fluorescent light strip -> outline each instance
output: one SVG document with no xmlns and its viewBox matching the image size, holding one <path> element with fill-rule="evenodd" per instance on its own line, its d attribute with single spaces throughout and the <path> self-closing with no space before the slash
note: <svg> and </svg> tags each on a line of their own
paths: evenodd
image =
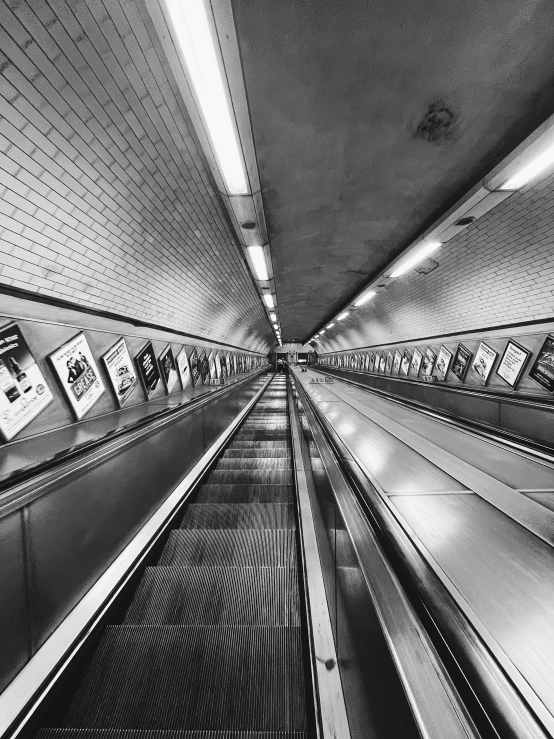
<svg viewBox="0 0 554 739">
<path fill-rule="evenodd" d="M 363 305 L 376 295 L 375 291 L 370 290 L 362 296 L 356 301 L 354 305 L 357 307 L 359 307 Z"/>
<path fill-rule="evenodd" d="M 517 190 L 521 188 L 548 168 L 554 165 L 554 146 L 551 146 L 506 181 L 499 189 L 502 190 Z"/>
<path fill-rule="evenodd" d="M 328 329 L 332 328 L 335 324 L 336 323 L 331 323 L 327 326 L 327 330 Z"/>
<path fill-rule="evenodd" d="M 336 321 L 340 321 L 345 319 L 349 314 L 349 312 L 344 312 L 337 316 Z"/>
<path fill-rule="evenodd" d="M 263 298 L 265 303 L 268 308 L 274 308 L 275 306 L 273 295 L 269 293 L 263 294 Z"/>
<path fill-rule="evenodd" d="M 263 246 L 251 246 L 247 248 L 254 267 L 255 274 L 258 280 L 267 281 L 269 278 L 265 256 Z"/>
<path fill-rule="evenodd" d="M 276 313 L 272 312 L 271 314 L 270 312 L 270 318 L 272 321 L 276 321 L 277 320 L 277 316 Z"/>
<path fill-rule="evenodd" d="M 441 242 L 430 242 L 421 248 L 408 259 L 391 274 L 391 278 L 399 277 L 425 259 L 430 254 L 437 250 L 441 246 Z"/>
<path fill-rule="evenodd" d="M 243 158 L 238 142 L 222 77 L 219 66 L 203 0 L 165 0 L 188 70 L 228 190 L 232 194 L 244 194 L 249 192 Z"/>
</svg>

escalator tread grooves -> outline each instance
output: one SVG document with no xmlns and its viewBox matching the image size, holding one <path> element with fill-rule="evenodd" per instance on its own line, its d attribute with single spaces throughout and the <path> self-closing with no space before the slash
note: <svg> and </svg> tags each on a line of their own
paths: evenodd
<svg viewBox="0 0 554 739">
<path fill-rule="evenodd" d="M 306 739 L 307 729 L 300 600 L 297 566 L 293 478 L 285 379 L 273 379 L 198 490 L 194 502 L 186 507 L 178 528 L 171 530 L 157 564 L 146 568 L 121 625 L 108 625 L 76 691 L 57 728 L 40 728 L 35 739 Z"/>
</svg>

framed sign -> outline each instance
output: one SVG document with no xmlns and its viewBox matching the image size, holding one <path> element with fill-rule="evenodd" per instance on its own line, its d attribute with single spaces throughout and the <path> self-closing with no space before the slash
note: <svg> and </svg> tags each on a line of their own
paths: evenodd
<svg viewBox="0 0 554 739">
<path fill-rule="evenodd" d="M 411 369 L 416 378 L 419 374 L 423 358 L 423 356 L 420 350 L 416 348 L 414 351 L 411 364 Z"/>
<path fill-rule="evenodd" d="M 429 347 L 427 347 L 425 354 L 423 357 L 422 368 L 422 372 L 423 376 L 430 376 L 432 375 L 435 362 L 436 358 L 436 353 Z"/>
<path fill-rule="evenodd" d="M 399 373 L 402 357 L 402 355 L 399 350 L 396 350 L 394 356 L 394 362 L 393 360 L 392 370 L 393 374 L 397 374 Z"/>
<path fill-rule="evenodd" d="M 102 359 L 119 407 L 124 405 L 138 385 L 138 379 L 124 338 L 122 337 L 111 349 L 102 356 Z"/>
<path fill-rule="evenodd" d="M 370 353 L 368 356 L 368 361 L 367 368 L 369 372 L 373 372 L 375 359 L 375 353 Z"/>
<path fill-rule="evenodd" d="M 80 333 L 49 356 L 49 360 L 74 413 L 78 421 L 86 414 L 104 393 L 105 389 L 93 356 L 84 333 Z"/>
<path fill-rule="evenodd" d="M 148 342 L 138 353 L 135 357 L 135 361 L 140 379 L 147 399 L 150 398 L 159 384 L 161 379 L 160 371 L 156 359 L 152 343 Z"/>
<path fill-rule="evenodd" d="M 385 371 L 388 375 L 391 371 L 393 362 L 393 355 L 390 349 L 387 353 L 386 360 Z"/>
<path fill-rule="evenodd" d="M 226 358 L 225 354 L 221 353 L 219 354 L 220 372 L 220 377 L 224 378 L 228 376 L 227 369 L 227 365 Z"/>
<path fill-rule="evenodd" d="M 472 364 L 472 370 L 475 375 L 481 384 L 485 385 L 489 377 L 498 354 L 483 342 L 481 342 Z"/>
<path fill-rule="evenodd" d="M 435 368 L 435 373 L 439 381 L 444 381 L 447 375 L 453 355 L 445 346 L 441 346 L 437 360 Z"/>
<path fill-rule="evenodd" d="M 209 363 L 206 351 L 203 348 L 199 355 L 198 360 L 198 366 L 200 374 L 203 384 L 209 384 L 210 376 L 210 372 Z"/>
<path fill-rule="evenodd" d="M 529 373 L 529 377 L 546 389 L 551 393 L 554 393 L 554 336 L 549 335 L 545 340 Z"/>
<path fill-rule="evenodd" d="M 169 344 L 160 355 L 158 359 L 161 373 L 167 393 L 171 393 L 175 388 L 179 381 L 179 376 L 173 352 Z"/>
<path fill-rule="evenodd" d="M 379 368 L 379 372 L 384 373 L 385 371 L 386 364 L 387 358 L 385 352 L 382 352 L 380 356 Z"/>
<path fill-rule="evenodd" d="M 520 380 L 526 365 L 532 353 L 511 339 L 509 339 L 496 370 L 496 374 L 507 383 L 510 387 L 515 388 Z"/>
<path fill-rule="evenodd" d="M 5 441 L 11 440 L 18 432 L 24 428 L 53 400 L 53 396 L 19 328 L 14 322 L 0 329 L 0 433 Z"/>
<path fill-rule="evenodd" d="M 200 372 L 198 364 L 198 355 L 196 349 L 197 348 L 193 348 L 189 356 L 189 364 L 191 375 L 192 384 L 194 387 L 198 385 L 200 381 Z"/>
<path fill-rule="evenodd" d="M 465 377 L 473 355 L 463 344 L 459 344 L 452 364 L 451 371 L 459 380 L 463 382 Z"/>
<path fill-rule="evenodd" d="M 208 360 L 209 370 L 211 379 L 218 379 L 219 377 L 218 357 L 215 351 L 209 352 Z"/>
<path fill-rule="evenodd" d="M 191 374 L 188 359 L 184 346 L 179 353 L 176 358 L 177 371 L 178 371 L 181 383 L 182 389 L 184 390 L 190 385 L 192 385 Z"/>
<path fill-rule="evenodd" d="M 409 372 L 412 356 L 408 349 L 405 349 L 403 353 L 400 370 L 400 373 L 407 376 Z"/>
</svg>

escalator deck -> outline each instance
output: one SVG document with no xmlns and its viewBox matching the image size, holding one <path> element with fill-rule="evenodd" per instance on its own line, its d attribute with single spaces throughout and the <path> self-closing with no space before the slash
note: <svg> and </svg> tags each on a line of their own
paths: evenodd
<svg viewBox="0 0 554 739">
<path fill-rule="evenodd" d="M 296 545 L 293 477 L 285 378 L 275 377 L 246 419 L 185 512 L 179 527 L 172 530 L 157 565 L 147 568 L 121 624 L 108 626 L 67 709 L 62 710 L 57 727 L 40 729 L 38 739 L 104 739 L 108 737 L 181 737 L 185 739 L 240 737 L 247 739 L 307 737 L 304 669 Z"/>
</svg>

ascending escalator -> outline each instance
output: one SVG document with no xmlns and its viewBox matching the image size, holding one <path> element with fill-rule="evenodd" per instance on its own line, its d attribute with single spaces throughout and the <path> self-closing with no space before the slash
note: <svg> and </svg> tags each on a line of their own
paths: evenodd
<svg viewBox="0 0 554 739">
<path fill-rule="evenodd" d="M 62 737 L 162 737 L 179 731 L 183 738 L 242 735 L 254 739 L 275 732 L 300 739 L 307 731 L 306 688 L 296 546 L 294 492 L 285 378 L 274 378 L 187 508 L 178 528 L 172 529 L 157 564 L 146 569 L 121 623 L 108 626 L 68 705 L 57 711 L 55 728 L 42 728 L 39 739 Z"/>
</svg>

